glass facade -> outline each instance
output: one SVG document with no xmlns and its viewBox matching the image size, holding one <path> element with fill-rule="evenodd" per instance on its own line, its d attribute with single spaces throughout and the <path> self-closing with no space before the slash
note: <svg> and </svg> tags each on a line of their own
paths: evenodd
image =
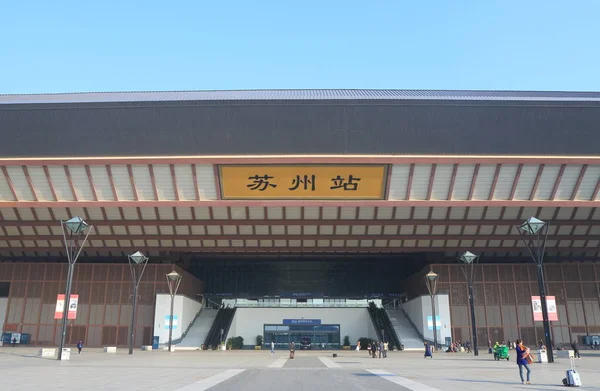
<svg viewBox="0 0 600 391">
<path fill-rule="evenodd" d="M 539 295 L 536 266 L 532 264 L 481 264 L 477 266 L 474 283 L 474 299 L 478 337 L 480 346 L 487 346 L 487 342 L 521 338 L 528 344 L 533 345 L 544 337 L 542 322 L 533 322 L 531 296 Z M 555 296 L 558 309 L 558 322 L 551 322 L 551 330 L 554 342 L 557 347 L 577 339 L 581 344 L 585 335 L 600 335 L 600 263 L 557 263 L 544 265 L 547 296 Z M 449 293 L 453 339 L 462 341 L 471 340 L 468 288 L 460 265 L 434 264 L 409 280 L 406 285 L 412 297 L 427 293 L 423 278 L 427 271 L 432 270 L 439 274 L 438 293 Z"/>
<path fill-rule="evenodd" d="M 326 349 L 340 349 L 340 325 L 280 325 L 268 324 L 264 326 L 264 341 L 268 346 L 274 340 L 276 349 L 288 349 L 289 343 L 293 341 L 298 350 L 304 348 L 319 349 L 323 349 L 323 344 Z"/>
<path fill-rule="evenodd" d="M 67 343 L 73 345 L 80 339 L 87 346 L 126 346 L 128 331 L 132 314 L 131 299 L 133 287 L 129 266 L 125 264 L 75 264 L 72 293 L 79 295 L 77 319 L 69 322 L 67 330 Z M 61 320 L 54 320 L 57 294 L 63 293 L 66 286 L 67 264 L 14 263 L 0 263 L 0 284 L 9 285 L 8 303 L 3 332 L 31 333 L 30 345 L 56 345 L 59 341 Z M 136 335 L 135 346 L 151 345 L 154 317 L 155 297 L 157 293 L 169 293 L 165 275 L 174 269 L 170 264 L 148 264 L 138 290 L 139 296 L 137 310 Z M 195 299 L 197 294 L 202 293 L 203 283 L 181 269 L 175 268 L 178 272 L 184 275 L 178 293 Z"/>
</svg>

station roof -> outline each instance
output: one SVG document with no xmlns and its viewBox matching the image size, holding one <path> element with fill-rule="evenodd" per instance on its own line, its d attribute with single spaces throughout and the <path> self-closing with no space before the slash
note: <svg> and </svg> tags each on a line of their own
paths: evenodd
<svg viewBox="0 0 600 391">
<path fill-rule="evenodd" d="M 600 112 L 600 93 L 594 92 L 446 91 L 371 90 L 257 90 L 243 91 L 134 92 L 21 95 L 0 95 L 0 157 L 55 157 L 247 155 L 524 155 L 598 155 Z"/>
</svg>

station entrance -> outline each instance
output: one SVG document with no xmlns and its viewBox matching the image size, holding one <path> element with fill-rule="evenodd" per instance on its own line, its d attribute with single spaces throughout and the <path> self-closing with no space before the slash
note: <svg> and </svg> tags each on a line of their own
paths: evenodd
<svg viewBox="0 0 600 391">
<path fill-rule="evenodd" d="M 273 340 L 276 349 L 288 349 L 290 343 L 294 342 L 297 350 L 330 349 L 338 349 L 341 347 L 340 340 L 340 324 L 325 324 L 321 325 L 303 324 L 288 325 L 286 324 L 266 324 L 264 327 L 264 341 L 269 346 Z"/>
</svg>

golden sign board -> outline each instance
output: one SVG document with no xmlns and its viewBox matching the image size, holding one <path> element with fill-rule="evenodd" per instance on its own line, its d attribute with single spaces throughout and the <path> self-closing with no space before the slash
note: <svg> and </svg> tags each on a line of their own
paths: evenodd
<svg viewBox="0 0 600 391">
<path fill-rule="evenodd" d="M 321 200 L 330 199 L 383 199 L 385 195 L 388 165 L 335 165 L 305 164 L 303 165 L 223 165 L 219 166 L 222 199 L 317 199 Z"/>
</svg>

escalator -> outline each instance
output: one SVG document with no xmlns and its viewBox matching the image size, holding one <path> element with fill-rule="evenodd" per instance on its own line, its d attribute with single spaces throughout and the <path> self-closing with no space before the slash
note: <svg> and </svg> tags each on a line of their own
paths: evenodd
<svg viewBox="0 0 600 391">
<path fill-rule="evenodd" d="M 218 311 L 214 321 L 206 337 L 203 348 L 205 350 L 211 349 L 213 350 L 218 349 L 219 346 L 226 338 L 236 311 L 236 308 L 225 307 L 221 307 Z"/>
<path fill-rule="evenodd" d="M 378 308 L 372 301 L 369 305 L 368 310 L 379 340 L 382 341 L 386 341 L 390 343 L 390 350 L 396 349 L 403 350 L 403 345 L 392 324 L 387 313 L 384 308 Z"/>
</svg>

